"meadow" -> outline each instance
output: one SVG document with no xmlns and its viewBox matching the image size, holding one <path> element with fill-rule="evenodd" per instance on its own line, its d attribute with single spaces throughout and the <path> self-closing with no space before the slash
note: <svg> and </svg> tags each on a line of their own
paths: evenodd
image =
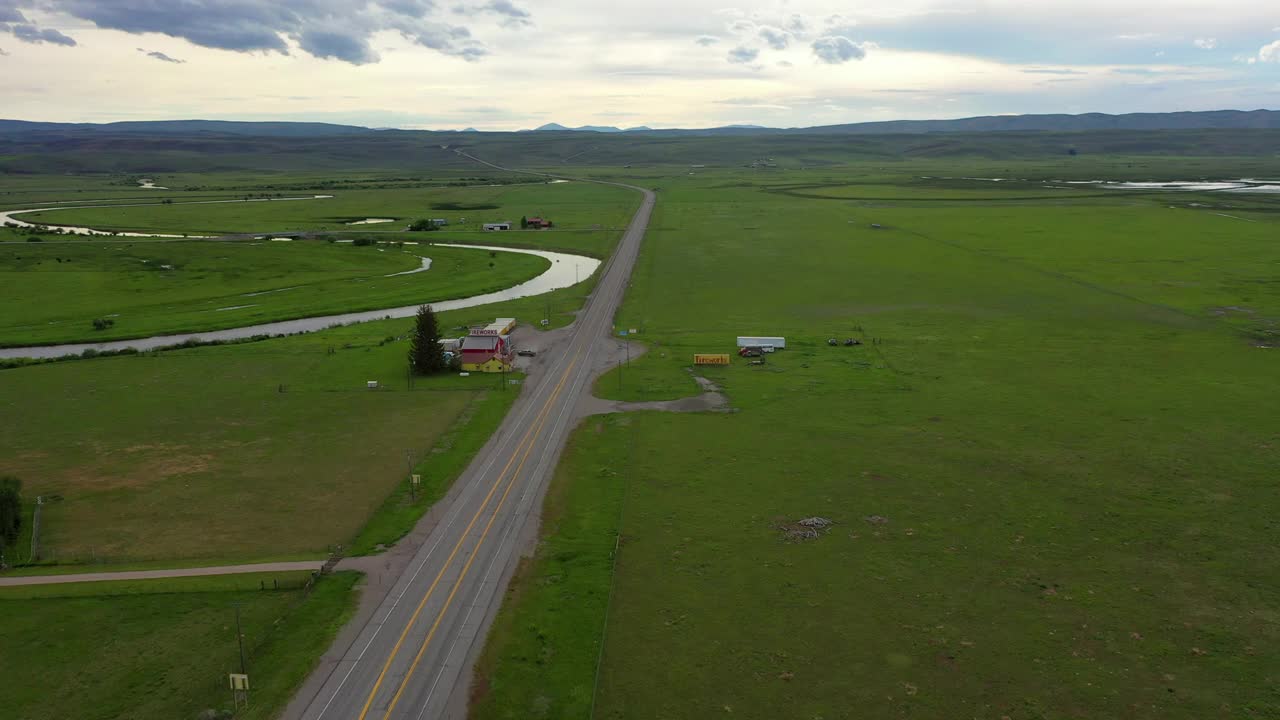
<svg viewBox="0 0 1280 720">
<path fill-rule="evenodd" d="M 0 245 L 0 272 L 6 280 L 0 288 L 0 346 L 83 341 L 104 341 L 192 331 L 206 331 L 311 316 L 387 308 L 470 296 L 510 287 L 544 272 L 550 264 L 537 256 L 429 246 L 424 244 L 364 246 L 317 241 L 212 243 L 202 241 L 150 242 L 98 240 L 76 244 Z M 429 271 L 408 273 L 420 267 L 424 256 L 433 261 Z M 99 330 L 92 321 L 107 318 L 113 324 Z"/>
<path fill-rule="evenodd" d="M 500 421 L 515 393 L 498 392 L 492 378 L 447 376 L 407 381 L 408 321 L 382 321 L 257 342 L 28 366 L 0 372 L 0 406 L 17 419 L 0 438 L 5 471 L 23 478 L 27 495 L 55 498 L 44 506 L 39 562 L 56 566 L 202 564 L 322 556 L 337 545 L 354 545 L 357 552 L 372 552 L 398 539 L 446 488 Z M 3 341 L 10 343 L 133 336 L 184 329 L 200 329 L 474 294 L 542 272 L 545 260 L 516 254 L 414 245 L 365 247 L 319 241 L 224 243 L 97 239 L 87 242 L 0 246 L 0 259 L 14 270 L 4 288 Z M 546 316 L 554 328 L 569 322 L 595 280 L 586 277 L 578 286 L 535 298 L 441 314 L 445 333 L 507 313 L 531 322 Z M 597 196 L 590 185 L 563 183 L 512 187 L 443 187 L 440 202 L 480 206 L 507 192 L 553 193 L 588 216 Z M 606 256 L 617 232 L 604 229 L 510 233 L 499 238 L 509 245 L 567 244 L 592 255 Z M 417 500 L 407 499 L 403 484 L 411 466 L 427 478 Z M 384 278 L 418 266 L 420 254 L 433 258 L 432 271 Z M 599 217 L 625 217 L 632 199 L 619 206 L 604 204 Z M 481 238 L 481 234 L 435 232 L 431 240 Z M 108 315 L 117 322 L 105 330 L 92 330 L 91 319 Z M 382 382 L 377 392 L 365 389 L 369 379 Z M 227 206 L 198 205 L 206 213 Z M 607 188 L 606 199 L 626 195 Z"/>
<path fill-rule="evenodd" d="M 135 718 L 139 720 L 194 718 L 207 709 L 231 709 L 228 673 L 240 671 L 235 616 L 238 606 L 251 685 L 251 706 L 236 717 L 275 718 L 354 608 L 356 573 L 343 573 L 321 579 L 309 593 L 304 590 L 307 573 L 277 573 L 150 581 L 143 583 L 103 582 L 0 590 L 0 647 L 0 688 L 6 716 L 34 720 Z"/>
<path fill-rule="evenodd" d="M 190 201 L 181 195 L 159 195 L 151 205 L 55 210 L 20 215 L 24 222 L 83 226 L 115 231 L 181 233 L 209 235 L 298 231 L 401 229 L 417 218 L 446 218 L 451 230 L 479 231 L 485 222 L 519 221 L 521 216 L 551 218 L 561 230 L 584 230 L 624 227 L 634 203 L 626 190 L 604 186 L 572 182 L 550 183 L 527 183 L 456 187 L 423 186 L 382 189 L 333 189 L 332 198 L 304 200 L 207 204 Z M 245 192 L 250 197 L 307 197 L 313 193 L 262 183 L 257 190 Z M 398 223 L 364 226 L 348 224 L 369 218 L 393 218 Z"/>
<path fill-rule="evenodd" d="M 639 329 L 647 354 L 597 383 L 599 395 L 645 401 L 696 393 L 687 371 L 694 352 L 732 352 L 736 334 L 784 335 L 789 345 L 762 365 L 700 369 L 726 391 L 735 413 L 680 415 L 649 413 L 589 420 L 576 432 L 544 512 L 544 539 L 512 589 L 486 652 L 473 715 L 482 718 L 765 717 L 1266 718 L 1280 713 L 1273 668 L 1280 667 L 1280 556 L 1270 541 L 1280 429 L 1275 417 L 1280 198 L 1209 193 L 1082 193 L 1063 201 L 1039 199 L 977 181 L 922 188 L 919 175 L 998 177 L 1002 164 L 968 159 L 914 163 L 900 175 L 882 165 L 779 174 L 720 170 L 656 178 L 660 202 L 618 324 Z M 822 184 L 846 188 L 829 198 L 799 197 L 788 186 Z M 818 516 L 835 523 L 812 538 L 798 536 L 797 520 Z M 1196 161 L 1162 160 L 1171 181 Z M 829 337 L 864 343 L 830 348 Z M 1053 160 L 1040 176 L 1061 177 Z"/>
</svg>

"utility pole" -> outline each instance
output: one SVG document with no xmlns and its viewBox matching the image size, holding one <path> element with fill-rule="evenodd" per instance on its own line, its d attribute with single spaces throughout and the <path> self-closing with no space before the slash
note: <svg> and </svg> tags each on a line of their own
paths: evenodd
<svg viewBox="0 0 1280 720">
<path fill-rule="evenodd" d="M 240 603 L 235 603 L 236 631 L 239 651 L 240 665 L 240 670 L 241 674 L 247 674 L 246 666 L 246 662 L 243 644 L 243 635 L 241 627 L 240 612 Z"/>
<path fill-rule="evenodd" d="M 411 451 L 406 451 L 405 455 L 406 459 L 409 483 L 411 492 L 411 502 L 416 502 L 416 485 L 413 474 L 414 466 Z"/>
</svg>

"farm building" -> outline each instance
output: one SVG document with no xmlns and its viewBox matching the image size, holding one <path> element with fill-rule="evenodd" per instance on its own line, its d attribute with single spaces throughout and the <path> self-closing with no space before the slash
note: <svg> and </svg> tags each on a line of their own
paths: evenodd
<svg viewBox="0 0 1280 720">
<path fill-rule="evenodd" d="M 784 349 L 786 345 L 785 337 L 755 336 L 739 336 L 737 339 L 737 347 L 741 348 L 746 347 L 771 347 L 777 349 Z"/>
<path fill-rule="evenodd" d="M 512 370 L 513 350 L 508 336 L 515 324 L 515 318 L 499 318 L 487 326 L 472 328 L 469 334 L 460 343 L 462 370 L 472 372 L 504 372 Z"/>
<path fill-rule="evenodd" d="M 548 229 L 553 227 L 553 223 L 547 219 L 539 217 L 529 217 L 526 221 L 526 229 Z"/>
<path fill-rule="evenodd" d="M 442 227 L 449 225 L 447 219 L 441 218 L 433 218 L 429 220 L 431 225 L 438 227 Z"/>
<path fill-rule="evenodd" d="M 497 223 L 487 223 L 483 224 L 483 230 L 488 231 L 510 231 L 512 226 L 510 222 L 499 222 Z"/>
</svg>

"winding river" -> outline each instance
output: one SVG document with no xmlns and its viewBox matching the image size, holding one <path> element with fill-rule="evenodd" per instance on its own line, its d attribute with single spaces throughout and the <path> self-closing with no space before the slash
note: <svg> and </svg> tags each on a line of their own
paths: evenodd
<svg viewBox="0 0 1280 720">
<path fill-rule="evenodd" d="M 84 205 L 56 206 L 0 211 L 0 225 L 11 224 L 18 227 L 46 227 L 56 230 L 61 229 L 64 233 L 77 235 L 176 239 L 207 239 L 211 236 L 195 235 L 103 231 L 85 227 L 69 226 L 46 223 L 32 223 L 19 219 L 16 215 L 38 212 L 65 210 L 98 209 L 120 207 L 136 207 L 161 205 L 164 203 L 147 202 L 138 203 L 103 205 Z M 195 205 L 242 203 L 301 201 L 331 199 L 333 195 L 313 195 L 300 197 L 260 198 L 200 201 L 191 201 L 171 204 L 176 205 L 197 204 Z M 100 202 L 98 201 L 80 201 L 84 202 Z"/>
<path fill-rule="evenodd" d="M 236 328 L 94 343 L 82 343 L 0 348 L 0 358 L 35 358 L 42 359 L 78 355 L 87 350 L 114 351 L 131 348 L 141 351 L 175 346 L 190 341 L 238 340 L 260 335 L 294 334 L 323 330 L 331 327 L 391 318 L 406 318 L 415 315 L 420 303 L 383 309 L 303 318 L 244 326 Z M 542 274 L 506 289 L 474 296 L 430 303 L 436 311 L 448 311 L 538 295 L 574 285 L 592 275 L 602 263 L 598 259 L 572 254 L 498 246 L 433 243 L 437 246 L 535 255 L 547 259 L 552 265 Z M 24 226 L 31 225 L 11 216 L 22 213 L 79 208 L 66 206 L 0 212 L 0 224 L 7 221 Z M 326 199 L 331 196 L 296 197 L 253 200 L 207 201 L 207 205 L 222 202 L 270 202 Z M 60 226 L 65 232 L 83 235 L 109 235 L 113 234 L 89 228 Z M 116 236 L 137 237 L 180 238 L 180 235 L 129 233 L 115 233 Z M 403 274 L 422 272 L 430 268 L 430 259 L 424 257 L 422 267 Z"/>
</svg>

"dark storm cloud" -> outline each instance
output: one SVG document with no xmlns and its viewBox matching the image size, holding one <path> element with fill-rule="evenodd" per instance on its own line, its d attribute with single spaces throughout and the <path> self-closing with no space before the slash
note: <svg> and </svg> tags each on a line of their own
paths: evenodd
<svg viewBox="0 0 1280 720">
<path fill-rule="evenodd" d="M 76 46 L 78 42 L 55 29 L 49 28 L 39 28 L 34 25 L 24 24 L 10 26 L 10 31 L 17 39 L 33 44 L 48 43 L 72 47 Z"/>
<path fill-rule="evenodd" d="M 376 62 L 380 58 L 365 38 L 355 36 L 338 31 L 316 30 L 307 30 L 298 37 L 299 46 L 305 51 L 317 57 L 327 59 L 331 58 L 358 65 Z"/>
<path fill-rule="evenodd" d="M 10 0 L 0 0 L 0 23 L 11 23 L 26 24 L 27 20 L 17 8 L 15 3 Z"/>
<path fill-rule="evenodd" d="M 163 0 L 44 0 L 43 7 L 95 23 L 99 27 L 133 33 L 154 32 L 185 39 L 200 46 L 242 52 L 290 52 L 289 39 L 310 55 L 356 64 L 377 62 L 380 58 L 369 41 L 375 32 L 392 30 L 417 43 L 445 54 L 475 60 L 488 52 L 465 28 L 427 19 L 437 6 L 431 0 L 185 0 L 178 2 Z M 512 5 L 509 0 L 491 0 L 492 11 L 528 22 L 528 13 Z M 0 8 L 19 5 L 30 6 L 34 0 L 0 0 Z"/>
</svg>

